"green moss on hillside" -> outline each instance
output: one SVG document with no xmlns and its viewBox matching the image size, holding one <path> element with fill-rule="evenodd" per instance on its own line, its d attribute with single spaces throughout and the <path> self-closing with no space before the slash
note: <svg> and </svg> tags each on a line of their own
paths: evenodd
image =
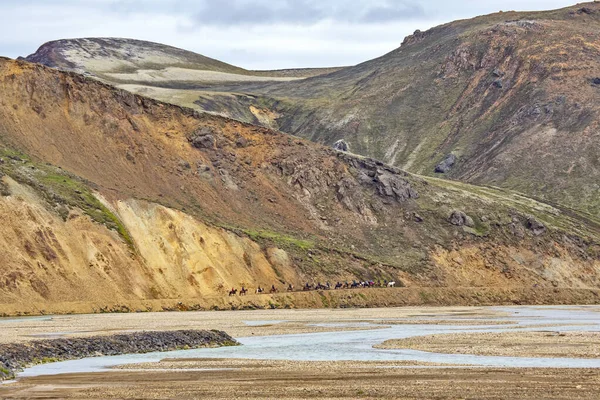
<svg viewBox="0 0 600 400">
<path fill-rule="evenodd" d="M 115 231 L 133 248 L 133 241 L 126 228 L 116 215 L 99 201 L 94 195 L 87 182 L 61 169 L 48 164 L 43 164 L 32 161 L 28 156 L 8 148 L 0 148 L 0 171 L 15 180 L 32 188 L 48 203 L 51 209 L 57 213 L 65 220 L 67 219 L 71 208 L 77 208 L 81 210 L 93 220 Z"/>
</svg>

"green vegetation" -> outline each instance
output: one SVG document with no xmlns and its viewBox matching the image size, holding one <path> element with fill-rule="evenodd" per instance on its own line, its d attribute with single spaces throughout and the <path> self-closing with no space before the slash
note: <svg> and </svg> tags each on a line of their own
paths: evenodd
<svg viewBox="0 0 600 400">
<path fill-rule="evenodd" d="M 507 218 L 512 213 L 517 213 L 523 216 L 530 215 L 541 221 L 549 228 L 574 233 L 582 237 L 591 238 L 598 238 L 600 234 L 600 218 L 578 210 L 574 210 L 562 205 L 550 204 L 526 196 L 520 193 L 506 189 L 486 186 L 477 186 L 457 181 L 453 181 L 431 177 L 422 177 L 433 187 L 440 187 L 455 194 L 451 198 L 447 195 L 443 200 L 449 207 L 461 208 L 468 214 L 474 209 L 501 219 L 503 212 Z M 481 216 L 471 215 L 474 219 L 475 224 L 474 228 L 469 228 L 471 233 L 478 236 L 487 236 L 490 232 L 490 222 L 495 222 L 504 224 L 511 221 L 494 221 L 482 222 Z M 425 208 L 427 199 L 424 197 L 418 200 Z M 432 209 L 439 208 L 440 204 L 430 204 Z M 485 204 L 490 206 L 484 208 Z"/>
<path fill-rule="evenodd" d="M 255 242 L 264 242 L 265 240 L 277 245 L 282 248 L 288 248 L 291 246 L 299 249 L 305 251 L 316 248 L 314 242 L 307 240 L 298 239 L 288 236 L 276 233 L 263 230 L 243 230 L 242 232 Z"/>
<path fill-rule="evenodd" d="M 320 296 L 323 308 L 330 308 L 330 302 L 328 298 L 325 294 L 321 293 L 319 293 L 319 297 Z"/>
<path fill-rule="evenodd" d="M 79 178 L 59 168 L 46 164 L 37 163 L 33 161 L 29 157 L 14 150 L 6 148 L 0 148 L 0 157 L 3 161 L 0 165 L 0 172 L 9 176 L 16 181 L 32 188 L 48 203 L 50 207 L 65 220 L 67 219 L 71 208 L 77 208 L 81 210 L 93 220 L 117 232 L 129 246 L 133 248 L 133 240 L 119 218 L 96 198 L 86 182 Z"/>
</svg>

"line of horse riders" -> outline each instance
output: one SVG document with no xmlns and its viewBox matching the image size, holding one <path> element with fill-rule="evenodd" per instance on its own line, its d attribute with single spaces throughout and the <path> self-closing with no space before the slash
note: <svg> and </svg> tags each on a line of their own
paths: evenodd
<svg viewBox="0 0 600 400">
<path fill-rule="evenodd" d="M 351 282 L 346 281 L 343 283 L 338 281 L 335 285 L 331 285 L 328 281 L 324 284 L 319 283 L 315 284 L 306 283 L 303 287 L 301 291 L 324 290 L 352 289 L 361 288 L 384 287 L 395 288 L 396 282 L 386 280 L 378 282 L 372 281 L 362 281 L 360 282 L 355 280 Z M 254 292 L 257 294 L 266 293 L 266 289 L 259 285 Z M 246 295 L 248 293 L 248 289 L 243 285 L 239 291 L 240 296 Z M 268 293 L 278 293 L 279 289 L 273 284 Z M 229 292 L 229 296 L 233 296 L 238 294 L 238 289 L 232 288 Z M 288 284 L 286 291 L 291 292 L 295 291 L 294 285 Z"/>
</svg>

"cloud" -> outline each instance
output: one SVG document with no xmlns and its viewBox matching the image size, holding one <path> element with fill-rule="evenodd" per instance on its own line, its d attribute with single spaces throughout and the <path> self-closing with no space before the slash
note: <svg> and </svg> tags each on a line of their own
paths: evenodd
<svg viewBox="0 0 600 400">
<path fill-rule="evenodd" d="M 266 24 L 278 24 L 287 23 L 301 25 L 312 25 L 326 20 L 345 23 L 372 23 L 398 21 L 424 17 L 424 10 L 419 4 L 405 0 L 382 0 L 378 1 L 358 0 L 331 0 L 327 1 L 311 0 L 281 0 L 277 1 L 261 0 L 230 0 L 225 7 L 222 0 L 205 0 L 200 3 L 200 9 L 194 16 L 194 21 L 204 26 L 209 25 L 225 25 L 234 24 L 243 25 Z"/>
<path fill-rule="evenodd" d="M 523 9 L 549 9 L 572 5 L 572 0 L 404 0 L 0 0 L 0 55 L 15 57 L 32 53 L 42 44 L 51 40 L 82 37 L 125 37 L 158 42 L 186 49 L 250 69 L 266 69 L 321 66 L 350 65 L 377 57 L 398 47 L 404 37 L 417 29 L 425 30 L 433 26 L 456 19 L 467 18 L 500 10 Z"/>
</svg>

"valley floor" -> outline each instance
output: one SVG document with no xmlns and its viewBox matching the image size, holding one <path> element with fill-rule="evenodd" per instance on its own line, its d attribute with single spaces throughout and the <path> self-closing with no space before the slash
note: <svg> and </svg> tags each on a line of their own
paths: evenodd
<svg viewBox="0 0 600 400">
<path fill-rule="evenodd" d="M 416 317 L 435 317 L 434 323 L 450 322 L 455 316 L 472 317 L 474 321 L 485 320 L 487 324 L 494 317 L 502 316 L 501 312 L 481 307 L 402 307 L 404 308 L 350 309 L 285 310 L 222 311 L 192 312 L 136 313 L 64 315 L 16 318 L 0 318 L 0 343 L 19 342 L 60 337 L 89 336 L 148 330 L 161 331 L 195 329 L 215 329 L 224 331 L 236 338 L 242 337 L 337 331 L 348 329 L 357 330 L 361 327 L 317 326 L 321 323 L 344 322 L 355 323 L 363 321 L 367 315 L 369 320 L 380 319 L 384 327 L 388 319 L 404 318 L 413 322 Z M 365 329 L 374 329 L 366 325 Z"/>
<path fill-rule="evenodd" d="M 556 368 L 564 365 L 558 359 L 547 368 L 474 366 L 450 361 L 438 363 L 439 358 L 418 356 L 413 359 L 362 359 L 355 351 L 373 354 L 370 342 L 379 342 L 373 336 L 390 338 L 421 333 L 420 325 L 429 325 L 427 332 L 447 332 L 433 337 L 452 339 L 443 342 L 448 349 L 455 340 L 464 353 L 478 353 L 473 347 L 481 344 L 481 336 L 491 332 L 500 347 L 509 342 L 517 346 L 546 348 L 562 344 L 560 353 L 540 356 L 585 358 L 579 345 L 581 337 L 595 346 L 600 318 L 600 308 L 593 306 L 525 307 L 415 307 L 360 309 L 278 310 L 78 315 L 50 316 L 0 319 L 0 342 L 20 342 L 42 338 L 84 336 L 144 330 L 221 329 L 242 340 L 243 346 L 217 349 L 205 358 L 198 358 L 192 353 L 165 355 L 160 362 L 147 362 L 142 358 L 107 371 L 89 373 L 84 370 L 58 375 L 25 376 L 13 383 L 0 386 L 0 398 L 59 399 L 95 398 L 100 399 L 144 398 L 213 399 L 261 399 L 265 398 L 296 399 L 500 399 L 597 399 L 600 395 L 600 369 L 578 364 L 577 368 Z M 330 361 L 310 361 L 293 359 L 298 352 L 305 354 L 309 350 L 328 358 L 332 349 L 343 357 Z M 326 335 L 270 336 L 302 333 L 345 331 L 361 331 Z M 258 347 L 259 353 L 246 352 Z M 548 335 L 558 330 L 565 334 Z M 432 350 L 445 352 L 441 347 Z"/>
<path fill-rule="evenodd" d="M 253 399 L 305 399 L 309 398 L 330 399 L 509 399 L 597 399 L 600 393 L 600 374 L 595 369 L 531 369 L 465 368 L 396 368 L 385 363 L 353 362 L 303 362 L 236 360 L 220 360 L 170 361 L 157 370 L 128 370 L 98 374 L 76 374 L 30 378 L 0 390 L 0 396 L 8 398 L 55 399 L 121 399 L 125 398 L 232 399 L 236 398 Z M 208 367 L 217 369 L 211 371 L 201 370 Z"/>
</svg>

